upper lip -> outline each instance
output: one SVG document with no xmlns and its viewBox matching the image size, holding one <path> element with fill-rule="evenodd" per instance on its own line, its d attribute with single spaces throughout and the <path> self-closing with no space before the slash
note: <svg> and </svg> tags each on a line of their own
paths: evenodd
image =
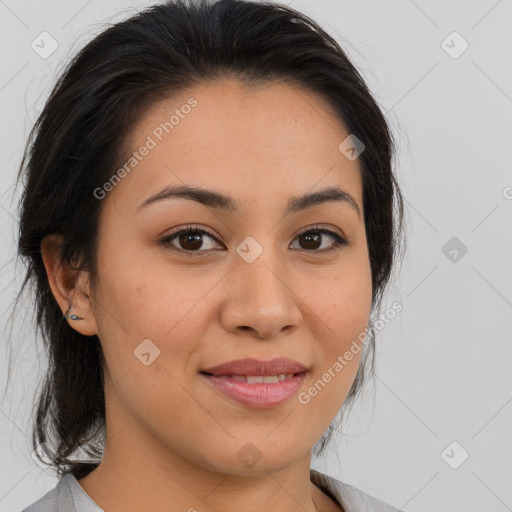
<svg viewBox="0 0 512 512">
<path fill-rule="evenodd" d="M 235 360 L 213 367 L 201 370 L 201 373 L 207 373 L 215 376 L 228 375 L 257 376 L 263 376 L 287 374 L 297 374 L 307 371 L 307 367 L 301 363 L 287 358 L 276 358 L 264 361 L 253 359 L 241 359 Z"/>
</svg>

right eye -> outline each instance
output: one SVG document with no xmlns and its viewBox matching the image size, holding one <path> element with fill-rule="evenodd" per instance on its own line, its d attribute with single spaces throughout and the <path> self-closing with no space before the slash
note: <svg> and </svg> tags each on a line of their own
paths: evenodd
<svg viewBox="0 0 512 512">
<path fill-rule="evenodd" d="M 210 247 L 205 249 L 203 238 L 205 236 L 214 242 L 218 242 L 212 234 L 203 229 L 198 228 L 194 226 L 187 226 L 187 228 L 179 230 L 166 236 L 162 239 L 160 241 L 164 246 L 172 250 L 184 253 L 188 256 L 195 256 L 197 255 L 192 253 L 201 253 L 213 250 L 214 248 Z M 175 245 L 179 243 L 179 248 Z"/>
</svg>

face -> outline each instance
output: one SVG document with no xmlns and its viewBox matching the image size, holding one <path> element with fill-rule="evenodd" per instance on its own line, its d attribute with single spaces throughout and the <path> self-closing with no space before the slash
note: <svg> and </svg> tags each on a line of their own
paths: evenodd
<svg viewBox="0 0 512 512">
<path fill-rule="evenodd" d="M 137 126 L 130 140 L 137 155 L 102 199 L 102 211 L 100 222 L 97 285 L 92 296 L 94 324 L 106 357 L 107 429 L 138 447 L 141 443 L 160 458 L 179 458 L 215 471 L 247 473 L 281 470 L 310 453 L 344 402 L 357 371 L 361 352 L 352 351 L 352 359 L 344 357 L 367 324 L 371 306 L 371 275 L 363 216 L 362 185 L 358 160 L 348 160 L 337 147 L 349 135 L 324 99 L 280 82 L 254 88 L 228 78 L 192 87 L 181 95 L 154 105 Z M 165 197 L 154 197 L 167 187 L 192 187 L 224 196 L 187 193 Z M 297 198 L 333 188 L 339 191 L 324 197 Z M 218 367 L 243 358 L 252 360 L 222 368 Z M 243 374 L 266 376 L 246 379 Z"/>
</svg>

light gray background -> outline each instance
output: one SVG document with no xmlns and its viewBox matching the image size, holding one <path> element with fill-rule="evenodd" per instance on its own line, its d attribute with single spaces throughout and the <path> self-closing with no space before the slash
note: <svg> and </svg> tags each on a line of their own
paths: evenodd
<svg viewBox="0 0 512 512">
<path fill-rule="evenodd" d="M 341 42 L 387 113 L 399 145 L 396 173 L 407 201 L 409 246 L 402 270 L 384 305 L 400 301 L 404 310 L 379 334 L 375 388 L 368 387 L 335 447 L 324 460 L 316 460 L 312 466 L 407 511 L 504 511 L 512 509 L 512 376 L 512 270 L 512 174 L 511 170 L 512 100 L 512 4 L 510 0 L 461 1 L 295 0 L 286 2 L 314 18 Z M 56 1 L 0 0 L 1 67 L 0 74 L 0 102 L 2 110 L 0 197 L 1 248 L 0 253 L 0 302 L 3 313 L 2 347 L 6 347 L 11 326 L 15 366 L 11 385 L 0 407 L 0 512 L 20 510 L 57 484 L 55 478 L 35 464 L 30 455 L 30 415 L 34 394 L 46 361 L 36 353 L 33 327 L 26 316 L 33 306 L 23 302 L 16 324 L 8 324 L 12 302 L 21 282 L 22 269 L 13 260 L 16 237 L 16 203 L 11 196 L 24 142 L 60 69 L 83 44 L 102 30 L 104 21 L 116 22 L 134 13 L 136 8 L 153 3 L 122 0 Z M 42 59 L 30 46 L 43 30 L 49 32 L 60 46 L 48 59 Z M 454 262 L 441 249 L 455 236 L 469 251 Z M 0 359 L 1 391 L 5 388 L 9 352 L 5 348 Z M 454 59 L 462 44 L 455 31 L 470 44 L 466 51 Z M 455 470 L 447 464 L 459 462 L 464 449 L 470 456 Z M 458 444 L 442 457 L 443 450 L 455 440 Z"/>
</svg>

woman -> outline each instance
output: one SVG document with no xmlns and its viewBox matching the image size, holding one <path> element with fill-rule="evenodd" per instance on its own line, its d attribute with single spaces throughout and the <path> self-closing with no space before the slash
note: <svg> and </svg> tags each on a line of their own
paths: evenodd
<svg viewBox="0 0 512 512">
<path fill-rule="evenodd" d="M 397 509 L 355 488 L 310 469 L 311 456 L 323 452 L 341 410 L 343 417 L 372 370 L 374 343 L 370 317 L 377 312 L 390 277 L 402 229 L 402 199 L 392 171 L 393 143 L 385 118 L 359 74 L 337 43 L 307 16 L 280 4 L 224 0 L 216 2 L 164 3 L 110 27 L 85 46 L 63 72 L 29 138 L 20 171 L 24 176 L 19 251 L 29 262 L 25 283 L 33 281 L 37 291 L 37 319 L 51 360 L 35 417 L 34 448 L 61 476 L 59 484 L 25 511 L 225 511 L 389 511 Z"/>
</svg>

